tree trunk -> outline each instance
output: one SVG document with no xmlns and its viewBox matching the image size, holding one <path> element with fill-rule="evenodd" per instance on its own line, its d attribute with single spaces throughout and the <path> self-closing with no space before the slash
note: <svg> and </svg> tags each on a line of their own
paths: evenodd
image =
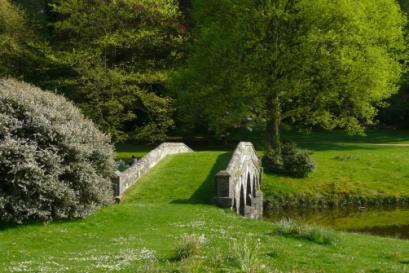
<svg viewBox="0 0 409 273">
<path fill-rule="evenodd" d="M 279 152 L 281 152 L 280 130 L 281 120 L 281 106 L 278 95 L 274 95 L 272 99 L 270 99 L 267 105 L 268 107 L 267 112 L 268 114 L 266 124 L 266 145 L 267 151 L 273 149 Z"/>
</svg>

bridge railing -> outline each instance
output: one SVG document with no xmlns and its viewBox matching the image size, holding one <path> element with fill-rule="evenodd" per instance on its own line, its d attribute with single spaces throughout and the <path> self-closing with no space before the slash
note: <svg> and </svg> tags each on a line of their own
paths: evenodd
<svg viewBox="0 0 409 273">
<path fill-rule="evenodd" d="M 140 159 L 134 162 L 128 169 L 123 172 L 117 171 L 112 180 L 115 198 L 119 202 L 124 192 L 133 185 L 144 175 L 164 158 L 169 155 L 182 153 L 193 152 L 193 150 L 183 143 L 163 143 Z"/>
<path fill-rule="evenodd" d="M 261 163 L 251 142 L 240 142 L 236 148 L 226 169 L 219 172 L 215 178 L 216 190 L 215 203 L 219 206 L 225 208 L 231 208 L 238 213 L 247 217 L 254 218 L 261 218 L 263 211 L 263 195 L 260 189 L 262 168 Z"/>
</svg>

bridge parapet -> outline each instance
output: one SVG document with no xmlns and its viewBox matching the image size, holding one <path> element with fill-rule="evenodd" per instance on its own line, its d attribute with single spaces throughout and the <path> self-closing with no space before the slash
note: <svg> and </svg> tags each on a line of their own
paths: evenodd
<svg viewBox="0 0 409 273">
<path fill-rule="evenodd" d="M 193 152 L 193 150 L 183 143 L 163 143 L 140 159 L 134 162 L 128 169 L 123 172 L 118 171 L 112 179 L 114 191 L 115 198 L 119 201 L 126 190 L 133 185 L 145 174 L 164 158 L 168 155 L 182 153 Z"/>
<path fill-rule="evenodd" d="M 215 180 L 216 186 L 216 195 L 214 199 L 217 205 L 224 208 L 231 208 L 237 213 L 246 217 L 258 219 L 262 217 L 263 211 L 263 194 L 260 188 L 261 184 L 261 177 L 262 169 L 260 160 L 257 156 L 253 144 L 249 142 L 240 142 L 235 150 L 226 170 L 223 170 L 216 174 Z"/>
</svg>

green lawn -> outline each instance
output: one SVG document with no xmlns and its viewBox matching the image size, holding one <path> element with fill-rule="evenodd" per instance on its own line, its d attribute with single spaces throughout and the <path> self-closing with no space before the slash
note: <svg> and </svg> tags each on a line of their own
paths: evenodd
<svg viewBox="0 0 409 273">
<path fill-rule="evenodd" d="M 36 224 L 12 227 L 3 226 L 0 230 L 0 272 L 395 272 L 400 273 L 409 272 L 409 241 L 353 234 L 339 233 L 336 245 L 323 245 L 301 239 L 289 238 L 274 233 L 275 224 L 244 219 L 227 211 L 215 207 L 210 204 L 213 193 L 213 176 L 220 169 L 225 167 L 230 157 L 229 153 L 213 151 L 177 155 L 166 158 L 128 192 L 123 203 L 105 208 L 87 219 L 75 221 L 47 224 Z M 181 261 L 174 260 L 176 246 L 182 243 L 186 234 L 192 234 L 204 239 L 205 243 L 201 248 L 202 252 L 193 258 Z"/>
<path fill-rule="evenodd" d="M 316 130 L 309 132 L 299 132 L 291 130 L 283 130 L 282 134 L 282 138 L 291 140 L 297 143 L 362 143 L 385 144 L 409 144 L 409 130 L 390 130 L 372 129 L 368 129 L 365 133 L 365 135 L 349 135 L 343 131 L 337 130 L 332 131 Z"/>
<path fill-rule="evenodd" d="M 295 134 L 291 136 L 301 147 L 312 151 L 312 157 L 316 165 L 316 169 L 308 178 L 297 179 L 269 174 L 263 176 L 263 187 L 265 194 L 273 207 L 326 206 L 344 206 L 348 204 L 356 206 L 369 206 L 392 205 L 400 204 L 405 206 L 409 205 L 409 146 L 405 145 L 409 138 L 409 134 L 405 132 L 398 132 L 394 135 L 386 132 L 370 131 L 366 138 L 350 137 L 340 133 L 329 134 L 325 133 L 314 133 L 309 137 Z M 382 140 L 386 145 L 380 145 Z"/>
<path fill-rule="evenodd" d="M 128 144 L 121 144 L 116 147 L 116 159 L 118 160 L 122 160 L 128 163 L 131 162 L 133 156 L 137 157 L 138 159 L 142 157 L 152 149 L 150 148 L 145 146 Z"/>
</svg>

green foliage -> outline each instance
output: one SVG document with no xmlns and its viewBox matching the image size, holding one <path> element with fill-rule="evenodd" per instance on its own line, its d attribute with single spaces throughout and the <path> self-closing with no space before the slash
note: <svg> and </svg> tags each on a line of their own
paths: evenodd
<svg viewBox="0 0 409 273">
<path fill-rule="evenodd" d="M 173 127 L 172 112 L 172 101 L 166 94 L 164 83 L 167 79 L 167 75 L 182 56 L 185 29 L 182 23 L 182 17 L 175 0 L 147 1 L 143 0 L 109 1 L 86 1 L 70 0 L 68 1 L 52 1 L 47 21 L 51 23 L 50 34 L 46 37 L 49 42 L 40 48 L 43 56 L 49 63 L 43 69 L 44 74 L 31 80 L 42 86 L 62 92 L 79 106 L 84 114 L 92 119 L 100 128 L 109 133 L 116 142 L 128 139 L 136 139 L 151 142 L 158 142 L 164 139 L 169 128 Z"/>
<path fill-rule="evenodd" d="M 173 90 L 185 90 L 178 93 L 178 108 L 181 119 L 191 127 L 209 127 L 212 132 L 224 133 L 236 128 L 254 128 L 263 125 L 269 134 L 284 122 L 295 124 L 303 127 L 320 126 L 328 129 L 343 128 L 352 133 L 361 133 L 365 125 L 370 125 L 385 100 L 397 91 L 399 78 L 403 69 L 399 61 L 403 58 L 405 17 L 394 0 L 375 1 L 371 0 L 356 1 L 352 0 L 332 1 L 321 0 L 271 1 L 267 0 L 259 1 L 242 0 L 204 1 L 196 0 L 194 41 L 186 67 L 175 76 Z"/>
<path fill-rule="evenodd" d="M 0 76 L 11 75 L 15 75 L 18 70 L 20 69 L 19 64 L 25 53 L 25 39 L 27 38 L 27 34 L 24 16 L 24 13 L 19 9 L 9 0 L 0 0 Z"/>
<path fill-rule="evenodd" d="M 335 232 L 315 226 L 306 225 L 291 219 L 282 219 L 277 225 L 275 229 L 276 233 L 283 236 L 296 238 L 300 239 L 304 239 L 310 241 L 320 244 L 327 245 L 334 245 L 339 240 Z"/>
<path fill-rule="evenodd" d="M 293 177 L 301 178 L 306 177 L 314 170 L 315 166 L 310 156 L 310 152 L 296 148 L 296 146 L 291 143 L 283 143 L 279 151 L 274 149 L 266 152 L 262 159 L 263 165 L 266 171 L 287 175 Z"/>
<path fill-rule="evenodd" d="M 1 221 L 21 223 L 32 220 L 49 220 L 84 217 L 92 213 L 100 207 L 113 201 L 112 187 L 110 178 L 114 170 L 113 151 L 109 137 L 97 130 L 93 123 L 89 120 L 85 119 L 78 109 L 61 97 L 48 92 L 44 92 L 27 84 L 11 80 L 0 80 L 0 217 Z"/>
</svg>

